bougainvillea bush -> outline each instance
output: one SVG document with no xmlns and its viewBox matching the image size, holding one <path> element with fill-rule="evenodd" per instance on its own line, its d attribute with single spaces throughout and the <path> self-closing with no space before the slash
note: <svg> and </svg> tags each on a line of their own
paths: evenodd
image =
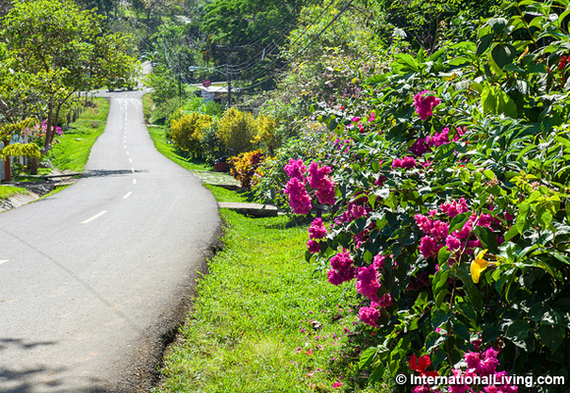
<svg viewBox="0 0 570 393">
<path fill-rule="evenodd" d="M 307 258 L 320 266 L 333 286 L 352 281 L 359 292 L 361 333 L 373 337 L 375 344 L 362 352 L 359 365 L 370 382 L 388 375 L 494 376 L 498 380 L 505 376 L 564 376 L 569 382 L 570 346 L 570 217 L 569 188 L 570 165 L 569 104 L 566 84 L 570 39 L 561 20 L 569 14 L 547 2 L 523 1 L 510 11 L 513 17 L 488 19 L 479 29 L 478 42 L 462 42 L 428 55 L 397 54 L 390 72 L 368 79 L 365 103 L 350 101 L 319 108 L 315 114 L 340 136 L 329 145 L 330 157 L 308 162 L 292 158 L 284 169 L 289 178 L 285 191 L 296 214 L 308 214 L 316 201 L 334 206 L 330 224 L 317 217 L 309 229 Z M 506 383 L 495 384 L 401 385 L 401 391 L 428 392 L 562 392 L 568 385 L 529 386 Z"/>
</svg>

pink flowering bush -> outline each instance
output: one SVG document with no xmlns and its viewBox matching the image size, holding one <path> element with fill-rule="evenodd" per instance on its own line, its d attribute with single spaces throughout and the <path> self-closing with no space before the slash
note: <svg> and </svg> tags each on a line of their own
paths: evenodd
<svg viewBox="0 0 570 393">
<path fill-rule="evenodd" d="M 559 249 L 553 233 L 569 224 L 570 216 L 560 209 L 567 202 L 560 190 L 544 184 L 570 180 L 570 173 L 547 178 L 546 183 L 534 180 L 546 176 L 520 159 L 528 137 L 519 124 L 496 117 L 479 126 L 468 118 L 457 119 L 455 106 L 465 104 L 458 95 L 449 102 L 418 88 L 421 93 L 413 93 L 395 103 L 393 96 L 374 109 L 372 121 L 366 121 L 366 115 L 348 117 L 341 126 L 344 133 L 330 149 L 337 152 L 326 165 L 311 164 L 308 169 L 291 160 L 290 181 L 302 183 L 313 200 L 325 203 L 335 187 L 334 209 L 329 217 L 314 221 L 309 230 L 307 259 L 321 265 L 330 284 L 352 286 L 356 289 L 358 305 L 355 310 L 361 322 L 360 330 L 376 343 L 362 352 L 360 364 L 374 375 L 409 372 L 401 361 L 415 352 L 429 355 L 433 372 L 443 375 L 506 375 L 498 366 L 519 373 L 540 370 L 540 364 L 530 365 L 527 361 L 538 354 L 542 364 L 554 365 L 552 356 L 565 359 L 564 351 L 570 347 L 565 316 L 566 298 L 570 299 L 569 277 L 570 253 L 566 248 L 551 257 L 545 247 Z M 508 384 L 471 386 L 411 387 L 408 391 L 513 393 L 522 390 Z M 408 109 L 408 119 L 396 121 L 382 112 L 394 113 L 393 105 L 407 106 L 420 115 L 420 120 Z M 556 140 L 537 135 L 535 139 L 549 145 L 555 151 Z M 570 229 L 562 229 L 562 238 L 570 240 Z M 545 320 L 539 309 L 556 316 Z M 508 356 L 516 351 L 522 354 L 520 358 Z M 466 366 L 454 368 L 462 358 Z M 386 91 L 393 92 L 394 86 L 386 85 Z M 432 110 L 438 104 L 437 116 Z M 304 213 L 310 204 L 306 200 Z"/>
<path fill-rule="evenodd" d="M 308 192 L 307 185 L 314 189 L 314 192 L 320 204 L 335 205 L 335 185 L 328 176 L 331 171 L 331 167 L 325 166 L 319 167 L 317 163 L 312 163 L 309 167 L 309 177 L 306 176 L 307 169 L 301 159 L 295 160 L 291 159 L 288 164 L 284 167 L 284 170 L 290 178 L 286 185 L 284 192 L 289 198 L 290 206 L 294 214 L 306 215 L 310 212 L 312 205 L 312 199 Z"/>
</svg>

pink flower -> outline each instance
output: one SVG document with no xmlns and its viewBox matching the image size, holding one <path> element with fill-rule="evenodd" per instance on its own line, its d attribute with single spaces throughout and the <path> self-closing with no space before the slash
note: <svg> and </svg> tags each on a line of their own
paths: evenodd
<svg viewBox="0 0 570 393">
<path fill-rule="evenodd" d="M 310 211 L 311 205 L 311 199 L 306 190 L 305 184 L 300 181 L 297 177 L 292 177 L 288 182 L 285 189 L 285 194 L 289 195 L 289 199 L 290 205 L 293 210 L 294 214 L 299 214 L 306 215 Z"/>
<path fill-rule="evenodd" d="M 403 159 L 399 159 L 397 158 L 393 160 L 392 167 L 393 169 L 400 168 L 407 169 L 411 169 L 417 166 L 417 163 L 413 157 L 404 157 Z"/>
<path fill-rule="evenodd" d="M 344 282 L 349 281 L 355 278 L 357 274 L 356 268 L 353 264 L 353 262 L 347 250 L 343 250 L 343 252 L 337 254 L 331 258 L 330 263 L 332 269 L 330 269 L 327 275 L 330 283 L 334 285 L 339 285 Z"/>
<path fill-rule="evenodd" d="M 307 246 L 308 249 L 311 254 L 314 254 L 319 252 L 320 250 L 320 244 L 316 241 L 311 239 L 311 240 L 308 241 Z"/>
<path fill-rule="evenodd" d="M 464 198 L 460 198 L 458 202 L 454 200 L 450 203 L 444 203 L 439 206 L 443 213 L 447 214 L 450 218 L 454 218 L 456 215 L 470 211 L 469 210 L 469 206 Z"/>
<path fill-rule="evenodd" d="M 285 172 L 292 178 L 297 178 L 300 182 L 305 183 L 304 174 L 306 171 L 306 167 L 301 159 L 295 160 L 291 158 L 289 162 L 284 168 Z"/>
<path fill-rule="evenodd" d="M 375 121 L 375 113 L 374 112 L 372 113 L 371 114 L 369 118 L 368 121 L 371 122 Z"/>
<path fill-rule="evenodd" d="M 419 93 L 414 96 L 414 105 L 416 108 L 416 112 L 420 117 L 424 122 L 428 117 L 433 115 L 432 109 L 439 104 L 440 100 L 434 96 L 426 94 L 429 92 L 425 90 Z"/>
<path fill-rule="evenodd" d="M 342 383 L 340 382 L 334 382 L 332 386 L 332 388 L 339 388 L 339 390 L 342 386 Z"/>
<path fill-rule="evenodd" d="M 357 123 L 360 121 L 360 117 L 353 117 L 352 120 L 352 122 Z"/>
<path fill-rule="evenodd" d="M 320 203 L 324 204 L 335 205 L 335 200 L 334 198 L 335 194 L 335 187 L 333 183 L 327 175 L 331 172 L 331 168 L 327 166 L 319 167 L 317 163 L 312 163 L 309 167 L 309 183 L 311 187 L 317 190 L 316 193 L 318 199 Z"/>
<path fill-rule="evenodd" d="M 380 316 L 380 312 L 376 308 L 370 307 L 362 307 L 359 311 L 359 316 L 362 321 L 363 322 L 371 326 L 376 326 L 376 322 Z"/>
<path fill-rule="evenodd" d="M 373 301 L 378 301 L 377 291 L 380 287 L 378 280 L 376 268 L 372 265 L 368 267 L 359 267 L 358 269 L 356 287 L 359 293 L 365 296 Z"/>
<path fill-rule="evenodd" d="M 460 248 L 461 244 L 460 240 L 455 237 L 456 236 L 450 235 L 446 238 L 446 244 L 450 251 L 458 250 Z"/>
<path fill-rule="evenodd" d="M 379 254 L 374 257 L 372 265 L 376 270 L 378 272 L 379 272 L 384 268 L 385 264 L 385 257 Z"/>
<path fill-rule="evenodd" d="M 379 298 L 380 299 L 376 302 L 373 302 L 372 305 L 381 308 L 385 308 L 390 306 L 393 302 L 393 300 L 390 294 L 386 294 Z"/>
<path fill-rule="evenodd" d="M 438 245 L 436 241 L 432 238 L 428 236 L 424 236 L 420 241 L 420 244 L 419 249 L 422 255 L 427 259 L 431 257 L 436 257 L 438 254 L 442 246 Z"/>
<path fill-rule="evenodd" d="M 327 234 L 327 230 L 324 226 L 321 218 L 319 217 L 314 220 L 308 230 L 310 239 L 317 240 L 323 239 L 326 235 Z"/>
</svg>

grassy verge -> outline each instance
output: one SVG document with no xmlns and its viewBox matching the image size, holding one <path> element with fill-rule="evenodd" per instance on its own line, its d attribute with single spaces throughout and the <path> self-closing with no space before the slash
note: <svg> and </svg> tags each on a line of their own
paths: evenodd
<svg viewBox="0 0 570 393">
<path fill-rule="evenodd" d="M 224 241 L 225 249 L 217 254 L 210 263 L 210 271 L 199 284 L 194 307 L 182 332 L 182 343 L 172 348 L 165 359 L 164 382 L 158 392 L 289 392 L 338 392 L 342 371 L 334 365 L 346 355 L 343 350 L 355 317 L 348 311 L 337 308 L 344 291 L 354 292 L 354 285 L 334 287 L 304 259 L 307 237 L 307 224 L 299 224 L 284 216 L 260 219 L 249 218 L 222 208 L 221 213 L 227 225 Z"/>
<path fill-rule="evenodd" d="M 91 148 L 97 139 L 104 131 L 109 107 L 109 103 L 107 99 L 101 98 L 94 98 L 95 107 L 86 107 L 76 121 L 72 123 L 64 135 L 56 138 L 58 142 L 49 153 L 48 157 L 52 163 L 52 165 L 60 170 L 69 170 L 78 172 L 82 171 L 88 159 Z"/>
<path fill-rule="evenodd" d="M 9 186 L 1 186 L 0 184 L 0 200 L 4 200 L 16 195 L 21 194 L 27 194 L 27 190 L 25 188 Z"/>
</svg>

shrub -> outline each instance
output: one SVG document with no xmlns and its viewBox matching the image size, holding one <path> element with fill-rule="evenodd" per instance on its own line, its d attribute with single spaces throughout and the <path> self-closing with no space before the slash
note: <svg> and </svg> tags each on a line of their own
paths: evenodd
<svg viewBox="0 0 570 393">
<path fill-rule="evenodd" d="M 252 141 L 257 133 L 257 124 L 254 117 L 251 113 L 243 112 L 231 107 L 223 116 L 218 123 L 217 135 L 226 147 L 230 150 L 236 153 L 240 153 L 248 151 L 252 149 L 253 145 Z"/>
<path fill-rule="evenodd" d="M 274 118 L 266 116 L 260 114 L 257 119 L 257 133 L 254 138 L 253 142 L 265 146 L 265 147 L 270 155 L 273 155 L 276 148 L 278 148 L 281 144 L 281 137 L 277 133 L 277 122 Z"/>
<path fill-rule="evenodd" d="M 204 130 L 211 126 L 212 122 L 212 118 L 207 115 L 202 115 L 198 113 L 183 114 L 179 119 L 173 121 L 170 128 L 171 132 L 170 136 L 175 145 L 182 150 L 190 152 L 193 155 L 197 157 L 202 157 L 203 153 L 203 146 L 202 142 Z"/>
<path fill-rule="evenodd" d="M 357 117 L 324 105 L 314 114 L 343 137 L 343 144 L 330 145 L 332 178 L 336 185 L 335 212 L 327 229 L 318 218 L 309 229 L 307 258 L 315 262 L 334 285 L 353 281 L 358 291 L 360 331 L 374 341 L 360 356 L 359 368 L 374 382 L 388 372 L 393 378 L 398 374 L 505 376 L 507 371 L 519 375 L 569 375 L 570 357 L 570 199 L 567 185 L 570 180 L 570 135 L 567 130 L 570 107 L 565 91 L 568 71 L 566 53 L 570 40 L 548 3 L 524 1 L 524 15 L 489 19 L 479 30 L 478 43 L 462 42 L 427 56 L 422 51 L 416 56 L 398 53 L 389 73 L 369 78 Z M 292 159 L 285 169 L 291 178 L 286 189 L 295 212 L 306 214 L 312 197 L 309 191 L 320 186 L 313 173 L 307 178 L 307 163 Z M 517 391 L 560 392 L 557 386 L 516 387 L 466 386 L 415 387 L 414 392 Z M 411 391 L 410 386 L 402 386 L 400 391 Z M 532 16 L 531 29 L 526 18 Z"/>
<path fill-rule="evenodd" d="M 262 150 L 256 150 L 250 152 L 242 153 L 230 159 L 230 164 L 232 165 L 231 172 L 232 176 L 240 182 L 242 188 L 250 190 L 252 186 L 258 183 L 260 177 L 257 171 L 260 165 L 262 164 L 266 157 Z"/>
</svg>

